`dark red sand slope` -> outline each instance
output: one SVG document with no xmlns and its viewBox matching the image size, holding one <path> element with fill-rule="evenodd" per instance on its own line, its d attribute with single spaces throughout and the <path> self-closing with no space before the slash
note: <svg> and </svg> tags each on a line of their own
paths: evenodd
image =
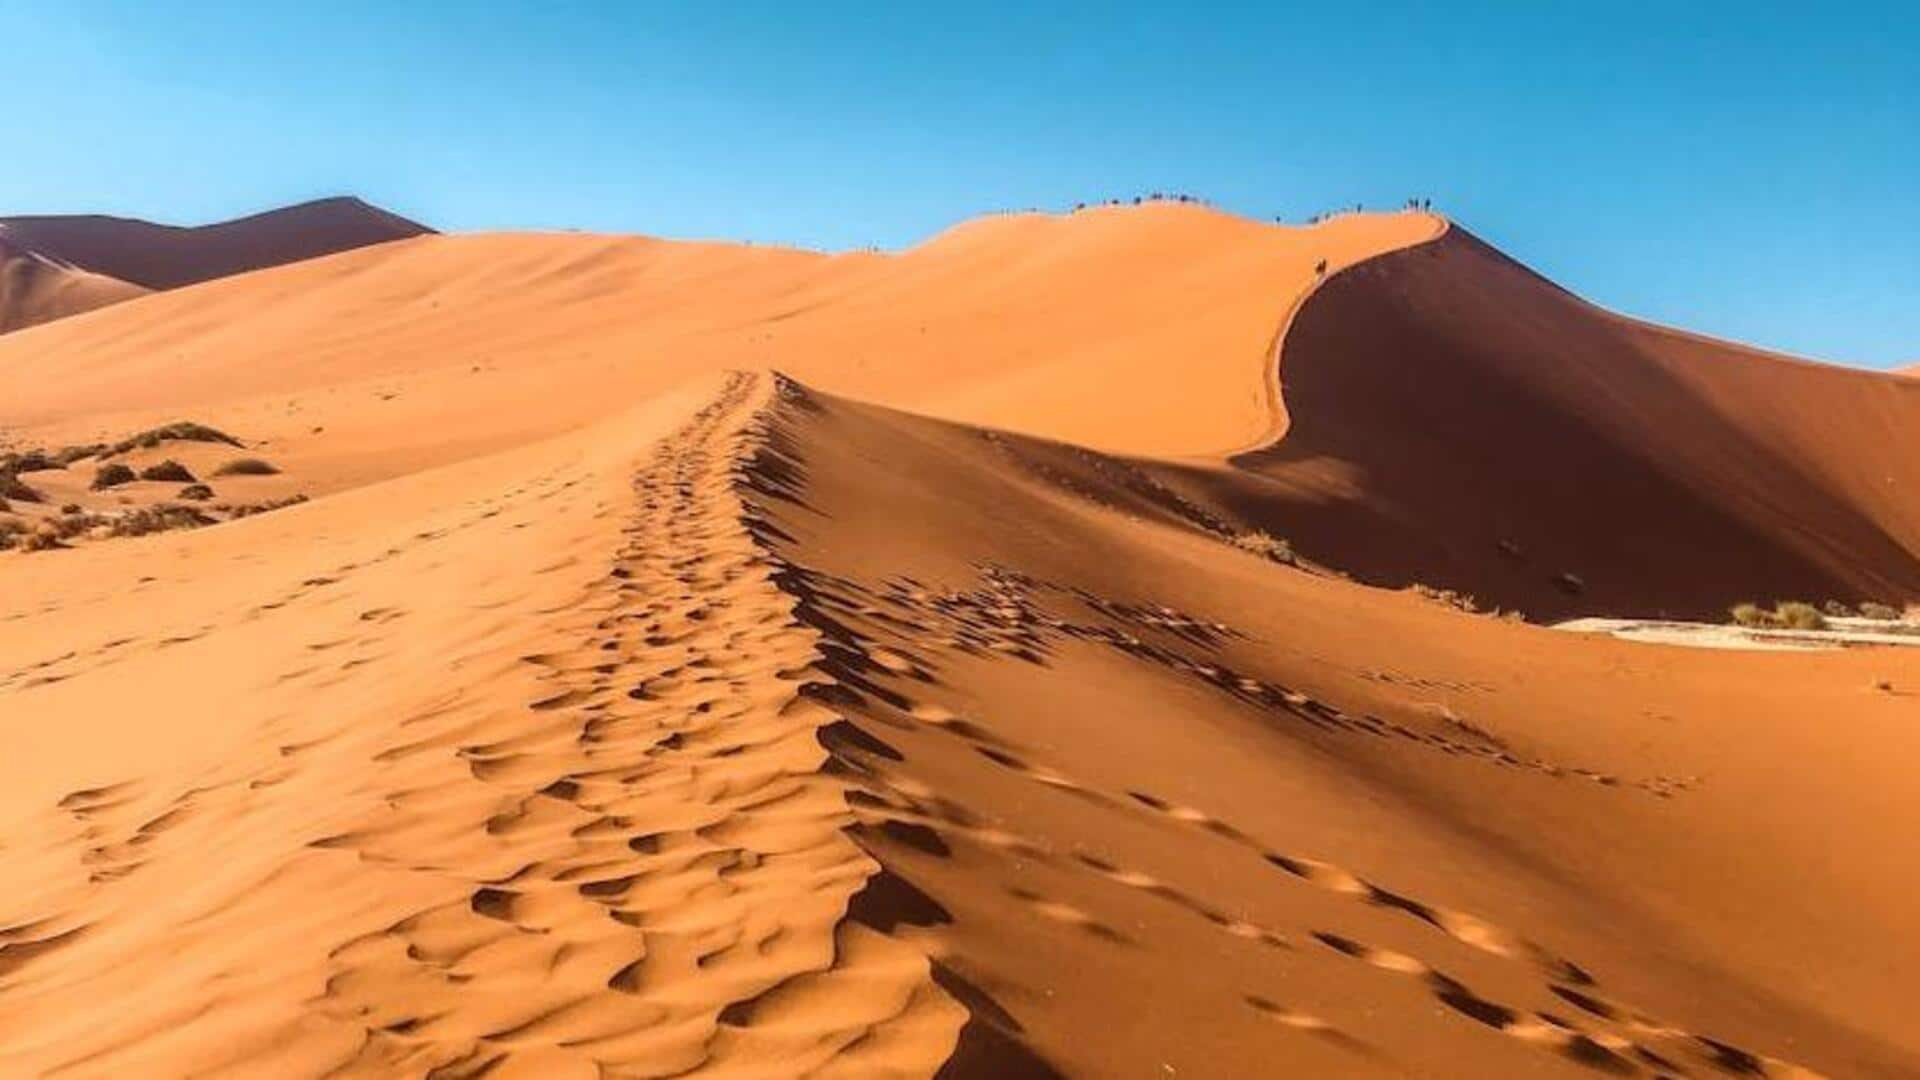
<svg viewBox="0 0 1920 1080">
<path fill-rule="evenodd" d="M 7 230 L 0 228 L 0 334 L 23 328 L 141 295 L 147 291 L 139 286 L 63 264 L 17 243 Z"/>
<path fill-rule="evenodd" d="M 15 241 L 52 259 L 150 289 L 162 290 L 432 232 L 426 227 L 353 198 L 341 197 L 314 201 L 212 225 L 180 227 L 99 215 L 0 218 Z"/>
<path fill-rule="evenodd" d="M 1341 273 L 1310 297 L 1285 337 L 1279 367 L 1291 427 L 1277 444 L 1235 459 L 1259 478 L 1197 475 L 1196 487 L 1369 583 L 1447 586 L 1541 618 L 1578 614 L 1714 615 L 1745 598 L 1920 600 L 1920 385 L 1900 377 L 1808 363 L 1623 318 L 1591 306 L 1457 228 L 1435 242 L 1386 254 Z"/>
</svg>

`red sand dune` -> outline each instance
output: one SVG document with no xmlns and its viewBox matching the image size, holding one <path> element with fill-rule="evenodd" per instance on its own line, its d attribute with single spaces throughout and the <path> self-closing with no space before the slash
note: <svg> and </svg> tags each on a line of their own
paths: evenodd
<svg viewBox="0 0 1920 1080">
<path fill-rule="evenodd" d="M 1417 581 L 1464 590 L 1489 603 L 1542 615 L 1589 613 L 1716 615 L 1739 599 L 1920 599 L 1920 387 L 1883 374 L 1813 364 L 1622 318 L 1586 304 L 1456 228 L 1437 242 L 1381 256 L 1337 277 L 1309 300 L 1286 340 L 1279 368 L 1292 425 L 1277 446 L 1237 458 L 1236 465 L 1272 479 L 1285 493 L 1266 511 L 1303 549 L 1373 581 L 1398 585 Z M 1571 595 L 1554 582 L 1564 572 L 1579 577 L 1585 588 Z"/>
<path fill-rule="evenodd" d="M 0 334 L 97 308 L 147 293 L 142 287 L 64 264 L 16 243 L 4 226 L 0 224 Z"/>
<path fill-rule="evenodd" d="M 206 226 L 180 227 L 109 216 L 19 216 L 0 219 L 11 246 L 114 283 L 113 287 L 94 289 L 92 296 L 122 299 L 147 290 L 169 290 L 222 277 L 428 233 L 432 230 L 354 198 L 329 198 Z M 69 303 L 58 314 L 73 314 L 102 304 Z"/>
<path fill-rule="evenodd" d="M 169 292 L 0 340 L 0 432 L 12 449 L 53 447 L 185 418 L 220 426 L 284 470 L 312 502 L 205 528 L 0 556 L 0 844 L 0 1074 L 401 1076 L 1920 1076 L 1909 975 L 1920 963 L 1920 864 L 1902 854 L 1918 814 L 1920 650 L 1741 654 L 1632 643 L 1468 614 L 1375 584 L 1424 579 L 1538 611 L 1708 606 L 1724 596 L 1829 589 L 1912 599 L 1914 384 L 1815 367 L 1618 319 L 1574 300 L 1429 215 L 1357 216 L 1290 231 L 1179 206 L 983 220 L 901 255 L 841 255 L 592 236 L 419 237 Z M 1280 564 L 1245 543 L 1260 528 L 1354 579 Z M 51 492 L 80 477 L 26 473 Z"/>
</svg>

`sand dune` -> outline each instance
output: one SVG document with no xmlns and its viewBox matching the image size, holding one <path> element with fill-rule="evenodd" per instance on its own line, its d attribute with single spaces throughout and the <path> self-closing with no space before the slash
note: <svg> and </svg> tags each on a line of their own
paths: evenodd
<svg viewBox="0 0 1920 1080">
<path fill-rule="evenodd" d="M 1134 452 L 1192 454 L 1244 446 L 1269 430 L 1268 357 L 1286 311 L 1319 275 L 1378 252 L 1433 237 L 1440 225 L 1431 215 L 1349 215 L 1312 228 L 1278 229 L 1192 207 L 1170 205 L 1059 216 L 1015 215 L 972 222 L 898 256 L 858 253 L 834 256 L 780 249 L 576 235 L 433 236 L 402 241 L 208 285 L 0 343 L 0 368 L 23 387 L 8 413 L 16 426 L 121 414 L 131 427 L 189 409 L 240 428 L 274 424 L 291 405 L 312 411 L 320 394 L 380 398 L 371 422 L 436 424 L 498 447 L 578 426 L 697 372 L 776 365 L 825 386 L 939 414 Z M 445 451 L 456 458 L 475 449 L 464 442 Z"/>
<path fill-rule="evenodd" d="M 107 216 L 20 216 L 0 218 L 0 239 L 5 242 L 6 292 L 0 294 L 0 333 L 90 310 L 132 297 L 428 233 L 432 230 L 353 198 L 329 198 L 210 225 L 181 227 Z M 64 272 L 56 277 L 41 268 L 50 264 Z M 15 258 L 24 256 L 29 260 L 16 267 Z"/>
<path fill-rule="evenodd" d="M 1431 215 L 1350 216 L 1295 231 L 1162 206 L 977 221 L 900 255 L 843 254 L 587 236 L 423 236 L 167 292 L 0 340 L 1 425 L 13 449 L 119 437 L 173 419 L 215 425 L 285 470 L 267 481 L 312 500 L 221 525 L 0 557 L 0 708 L 11 742 L 0 773 L 0 1074 L 82 1076 L 1920 1076 L 1907 975 L 1920 962 L 1919 867 L 1899 855 L 1914 814 L 1920 652 L 1770 653 L 1675 649 L 1473 615 L 1383 585 L 1414 576 L 1541 609 L 1710 604 L 1717 589 L 1912 591 L 1911 392 L 1893 378 L 1835 372 L 1619 320 L 1558 292 Z M 78 479 L 52 468 L 25 475 L 63 499 Z M 1294 539 L 1299 567 L 1248 537 Z M 229 453 L 164 443 L 137 456 Z M 1506 538 L 1530 561 L 1503 579 Z"/>
<path fill-rule="evenodd" d="M 1577 300 L 1457 228 L 1435 243 L 1384 256 L 1337 278 L 1308 302 L 1287 339 L 1280 370 L 1292 422 L 1284 441 L 1235 462 L 1286 489 L 1273 513 L 1307 553 L 1338 553 L 1338 564 L 1373 582 L 1442 584 L 1530 614 L 1719 615 L 1730 603 L 1754 597 L 1900 601 L 1920 597 L 1920 388 L 1885 375 L 1806 363 L 1614 316 Z"/>
<path fill-rule="evenodd" d="M 14 242 L 4 225 L 0 225 L 0 334 L 101 307 L 147 293 L 142 287 L 55 261 Z"/>
</svg>

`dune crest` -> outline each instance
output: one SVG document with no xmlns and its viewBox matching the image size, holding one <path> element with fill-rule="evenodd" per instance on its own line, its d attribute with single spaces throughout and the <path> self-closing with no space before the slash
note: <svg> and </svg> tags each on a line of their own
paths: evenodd
<svg viewBox="0 0 1920 1080">
<path fill-rule="evenodd" d="M 223 497 L 311 494 L 268 515 L 0 557 L 0 845 L 0 1072 L 11 1075 L 850 1076 L 1920 1076 L 1907 973 L 1920 966 L 1920 863 L 1895 857 L 1920 806 L 1915 650 L 1722 654 L 1579 635 L 1461 610 L 1460 598 L 1377 585 L 1462 586 L 1527 612 L 1715 604 L 1732 589 L 1912 592 L 1915 384 L 1768 357 L 1599 312 L 1429 214 L 1343 216 L 1308 229 L 1276 229 L 1184 205 L 984 218 L 900 254 L 841 254 L 577 235 L 423 236 L 168 291 L 0 340 L 0 449 L 36 495 L 0 518 L 120 514 L 243 451 L 280 471 L 218 477 Z M 119 464 L 174 477 L 93 488 L 82 470 Z"/>
<path fill-rule="evenodd" d="M 146 294 L 145 288 L 53 260 L 14 241 L 4 225 L 0 225 L 0 335 Z"/>
<path fill-rule="evenodd" d="M 1276 444 L 1234 459 L 1236 466 L 1273 482 L 1271 515 L 1306 552 L 1325 552 L 1365 580 L 1400 586 L 1418 581 L 1474 594 L 1486 603 L 1552 619 L 1571 614 L 1720 616 L 1731 603 L 1756 597 L 1898 601 L 1920 598 L 1920 391 L 1888 375 L 1808 363 L 1616 316 L 1575 298 L 1457 228 L 1434 243 L 1383 254 L 1333 279 L 1306 301 L 1281 349 L 1279 372 L 1292 424 Z"/>
</svg>

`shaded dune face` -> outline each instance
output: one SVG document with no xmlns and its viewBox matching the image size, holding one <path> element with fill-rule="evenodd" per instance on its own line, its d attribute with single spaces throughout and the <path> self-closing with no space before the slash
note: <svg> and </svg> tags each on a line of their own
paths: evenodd
<svg viewBox="0 0 1920 1080">
<path fill-rule="evenodd" d="M 62 264 L 28 249 L 14 240 L 4 226 L 0 226 L 0 334 L 73 315 L 144 294 L 147 290 L 136 285 Z"/>
<path fill-rule="evenodd" d="M 221 277 L 432 232 L 425 227 L 352 198 L 334 198 L 298 205 L 213 225 L 180 227 L 106 216 L 17 217 L 0 219 L 17 241 L 52 258 L 147 289 L 166 290 Z"/>
<path fill-rule="evenodd" d="M 1462 615 L 1411 599 L 1277 567 L 1176 516 L 1147 513 L 1132 464 L 1051 443 L 906 415 L 787 384 L 744 475 L 749 528 L 776 557 L 797 618 L 816 631 L 838 721 L 820 731 L 856 816 L 855 837 L 884 867 L 848 909 L 850 919 L 928 946 L 969 1015 L 945 1076 L 1124 1075 L 1146 1060 L 1185 1076 L 1265 1075 L 1282 1063 L 1304 1075 L 1910 1075 L 1920 1062 L 1869 940 L 1913 941 L 1897 872 L 1877 857 L 1880 781 L 1856 773 L 1850 743 L 1796 721 L 1810 702 L 1850 690 L 1854 724 L 1919 749 L 1893 701 L 1864 698 L 1858 656 L 1792 673 L 1739 656 L 1687 653 L 1654 670 L 1629 662 L 1620 644 Z M 1839 834 L 1861 838 L 1849 869 L 1811 885 L 1795 868 Z M 1780 977 L 1803 962 L 1826 966 L 1834 997 L 1805 993 Z M 1753 752 L 1725 752 L 1736 725 Z"/>
<path fill-rule="evenodd" d="M 1456 228 L 1434 243 L 1382 255 L 1336 277 L 1308 299 L 1283 343 L 1279 367 L 1291 426 L 1278 444 L 1234 461 L 1277 485 L 1276 530 L 1372 583 L 1445 585 L 1544 618 L 1580 613 L 1713 616 L 1740 599 L 1790 598 L 1895 601 L 1920 597 L 1920 387 L 1884 375 L 1808 364 L 1624 319 L 1583 303 Z"/>
</svg>

